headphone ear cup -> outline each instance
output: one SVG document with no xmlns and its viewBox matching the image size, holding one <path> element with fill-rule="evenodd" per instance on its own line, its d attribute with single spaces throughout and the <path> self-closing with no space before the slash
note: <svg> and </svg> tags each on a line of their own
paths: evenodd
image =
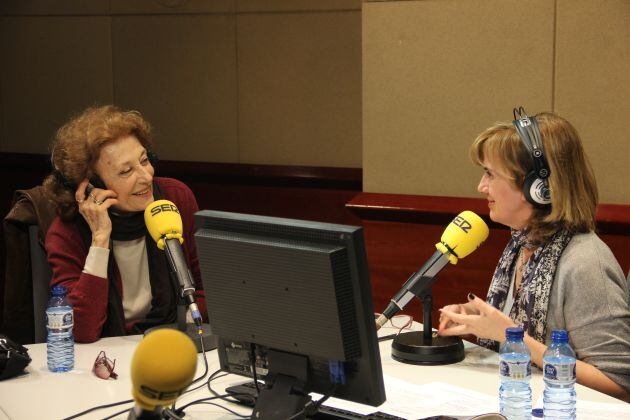
<svg viewBox="0 0 630 420">
<path fill-rule="evenodd" d="M 523 193 L 527 201 L 534 205 L 539 207 L 551 204 L 551 198 L 550 189 L 546 181 L 536 176 L 535 172 L 529 172 L 525 178 L 523 185 Z"/>
</svg>

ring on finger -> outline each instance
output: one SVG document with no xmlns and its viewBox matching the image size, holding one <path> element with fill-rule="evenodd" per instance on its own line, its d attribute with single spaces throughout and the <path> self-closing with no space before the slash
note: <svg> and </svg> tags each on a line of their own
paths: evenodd
<svg viewBox="0 0 630 420">
<path fill-rule="evenodd" d="M 102 205 L 104 201 L 99 200 L 95 198 L 93 198 L 93 200 L 95 204 L 100 206 L 101 205 Z"/>
</svg>

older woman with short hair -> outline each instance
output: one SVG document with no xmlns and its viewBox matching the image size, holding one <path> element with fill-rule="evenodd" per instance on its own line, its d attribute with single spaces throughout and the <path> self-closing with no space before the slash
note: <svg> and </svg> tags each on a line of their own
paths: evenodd
<svg viewBox="0 0 630 420">
<path fill-rule="evenodd" d="M 207 318 L 196 247 L 194 239 L 194 213 L 199 209 L 195 197 L 188 187 L 175 179 L 155 177 L 151 156 L 151 126 L 137 111 L 126 111 L 111 105 L 88 108 L 59 129 L 53 144 L 52 161 L 54 169 L 43 184 L 57 206 L 59 215 L 46 234 L 46 250 L 53 273 L 51 285 L 65 285 L 75 314 L 74 333 L 77 342 L 93 342 L 101 337 L 140 333 L 150 327 L 176 321 L 178 286 L 171 277 L 164 252 L 160 252 L 148 233 L 144 219 L 144 209 L 155 200 L 162 198 L 175 202 L 183 219 L 184 253 L 196 283 L 196 300 L 203 317 Z"/>
</svg>

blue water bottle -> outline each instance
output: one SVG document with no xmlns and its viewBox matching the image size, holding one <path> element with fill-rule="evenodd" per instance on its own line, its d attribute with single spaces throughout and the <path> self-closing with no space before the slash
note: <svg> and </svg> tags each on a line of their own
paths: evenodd
<svg viewBox="0 0 630 420">
<path fill-rule="evenodd" d="M 568 343 L 568 333 L 564 330 L 553 330 L 551 336 L 552 342 L 544 354 L 543 359 L 543 365 L 545 388 L 543 395 L 543 401 L 544 419 L 576 419 L 576 393 L 574 387 L 576 379 L 576 357 L 575 353 Z"/>
<path fill-rule="evenodd" d="M 63 286 L 56 286 L 52 288 L 52 294 L 46 309 L 47 333 L 47 359 L 48 369 L 53 372 L 65 372 L 71 370 L 74 365 L 73 310 L 67 299 L 67 289 Z"/>
<path fill-rule="evenodd" d="M 531 419 L 531 390 L 530 386 L 531 370 L 531 356 L 529 350 L 523 341 L 524 331 L 522 328 L 506 328 L 506 341 L 501 345 L 499 357 L 500 359 L 500 372 L 501 384 L 499 389 L 500 413 L 511 420 L 516 419 Z"/>
</svg>

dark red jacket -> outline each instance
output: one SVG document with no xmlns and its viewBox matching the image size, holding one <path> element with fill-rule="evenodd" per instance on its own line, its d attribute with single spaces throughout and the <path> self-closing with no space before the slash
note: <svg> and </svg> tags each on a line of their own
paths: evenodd
<svg viewBox="0 0 630 420">
<path fill-rule="evenodd" d="M 113 319 L 108 323 L 108 316 L 112 317 L 113 307 L 118 309 L 119 314 L 122 307 L 122 296 L 124 292 L 120 275 L 114 259 L 110 257 L 110 264 L 114 263 L 113 272 L 115 285 L 120 294 L 112 294 L 110 288 L 110 280 L 82 272 L 92 239 L 86 236 L 85 222 L 80 215 L 75 220 L 67 223 L 57 217 L 48 230 L 46 238 L 46 250 L 53 274 L 50 286 L 63 285 L 68 289 L 69 300 L 74 310 L 74 337 L 77 342 L 94 342 L 108 333 L 103 331 L 104 326 L 112 323 Z M 182 182 L 168 178 L 154 178 L 154 182 L 160 187 L 163 198 L 172 201 L 178 208 L 182 218 L 184 233 L 183 249 L 196 284 L 196 300 L 203 317 L 207 320 L 206 302 L 202 284 L 194 233 L 194 213 L 199 210 L 196 200 L 191 190 Z M 138 333 L 133 324 L 126 323 L 118 329 L 130 333 Z M 111 302 L 112 298 L 119 302 Z M 152 291 L 154 286 L 152 278 Z"/>
</svg>

